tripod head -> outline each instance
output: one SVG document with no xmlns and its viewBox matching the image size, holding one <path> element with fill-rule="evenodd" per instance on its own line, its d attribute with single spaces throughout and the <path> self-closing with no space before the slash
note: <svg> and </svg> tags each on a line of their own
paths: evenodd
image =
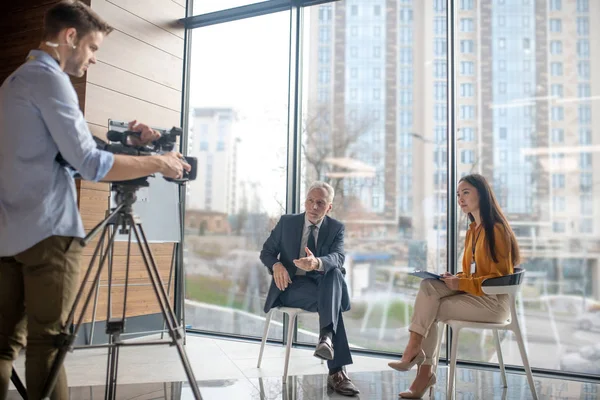
<svg viewBox="0 0 600 400">
<path fill-rule="evenodd" d="M 129 214 L 133 213 L 133 205 L 137 200 L 137 191 L 143 187 L 150 187 L 146 177 L 133 180 L 117 182 L 111 183 L 111 191 L 115 192 L 115 201 L 118 209 L 122 205 L 121 213 Z"/>
</svg>

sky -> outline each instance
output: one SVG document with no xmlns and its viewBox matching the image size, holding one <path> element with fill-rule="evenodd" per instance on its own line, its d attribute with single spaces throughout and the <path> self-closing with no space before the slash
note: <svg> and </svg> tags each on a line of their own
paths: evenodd
<svg viewBox="0 0 600 400">
<path fill-rule="evenodd" d="M 196 107 L 230 107 L 238 114 L 232 128 L 234 136 L 240 138 L 238 164 L 238 181 L 259 181 L 261 201 L 265 211 L 274 216 L 282 213 L 280 204 L 285 204 L 286 183 L 285 170 L 287 153 L 290 20 L 289 11 L 267 15 L 193 30 L 190 75 L 190 110 Z M 228 0 L 233 5 L 240 5 L 241 0 Z"/>
</svg>

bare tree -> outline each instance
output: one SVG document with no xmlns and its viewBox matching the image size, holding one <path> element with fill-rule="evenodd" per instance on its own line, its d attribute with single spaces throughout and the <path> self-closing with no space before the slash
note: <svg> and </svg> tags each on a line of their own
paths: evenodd
<svg viewBox="0 0 600 400">
<path fill-rule="evenodd" d="M 360 176 L 361 174 L 341 165 L 341 160 L 346 159 L 361 161 L 367 160 L 371 161 L 375 158 L 377 150 L 369 146 L 360 146 L 360 139 L 373 127 L 373 120 L 366 115 L 354 118 L 350 117 L 344 118 L 343 127 L 333 125 L 338 121 L 332 121 L 332 111 L 330 107 L 325 105 L 314 108 L 312 112 L 307 113 L 303 122 L 303 138 L 302 149 L 305 161 L 308 165 L 307 176 L 308 180 L 323 180 L 332 185 L 336 193 L 333 206 L 339 211 L 343 208 L 337 206 L 343 204 L 345 197 L 349 195 L 347 186 L 344 181 L 351 176 Z"/>
</svg>

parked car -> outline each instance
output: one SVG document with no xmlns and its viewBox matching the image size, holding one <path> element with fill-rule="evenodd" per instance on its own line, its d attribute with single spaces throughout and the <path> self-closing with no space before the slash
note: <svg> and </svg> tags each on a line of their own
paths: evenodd
<svg viewBox="0 0 600 400">
<path fill-rule="evenodd" d="M 585 346 L 574 352 L 565 354 L 560 360 L 560 369 L 564 371 L 574 372 L 599 375 L 600 373 L 600 344 Z"/>
<path fill-rule="evenodd" d="M 576 323 L 578 328 L 583 330 L 587 330 L 600 329 L 600 307 L 590 307 L 590 309 L 584 313 L 583 313 L 577 318 Z"/>
</svg>

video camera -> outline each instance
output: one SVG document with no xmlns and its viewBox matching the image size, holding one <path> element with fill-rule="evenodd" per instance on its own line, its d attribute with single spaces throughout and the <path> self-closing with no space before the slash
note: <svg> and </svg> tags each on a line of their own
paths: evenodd
<svg viewBox="0 0 600 400">
<path fill-rule="evenodd" d="M 94 140 L 98 149 L 116 154 L 135 156 L 146 156 L 173 151 L 177 142 L 177 138 L 182 136 L 182 128 L 174 127 L 169 130 L 153 128 L 161 134 L 160 138 L 148 144 L 142 145 L 135 145 L 130 137 L 139 139 L 141 135 L 140 132 L 112 130 L 107 131 L 108 143 L 94 135 Z M 195 180 L 197 173 L 197 158 L 185 156 L 185 160 L 191 167 L 190 173 L 184 170 L 183 178 L 178 179 L 164 178 L 165 180 L 181 184 L 191 180 Z M 61 165 L 73 169 L 59 152 L 55 160 Z M 120 123 L 113 121 L 109 121 L 110 126 L 125 127 L 124 123 Z M 141 178 L 133 181 L 138 182 L 147 178 Z"/>
</svg>

